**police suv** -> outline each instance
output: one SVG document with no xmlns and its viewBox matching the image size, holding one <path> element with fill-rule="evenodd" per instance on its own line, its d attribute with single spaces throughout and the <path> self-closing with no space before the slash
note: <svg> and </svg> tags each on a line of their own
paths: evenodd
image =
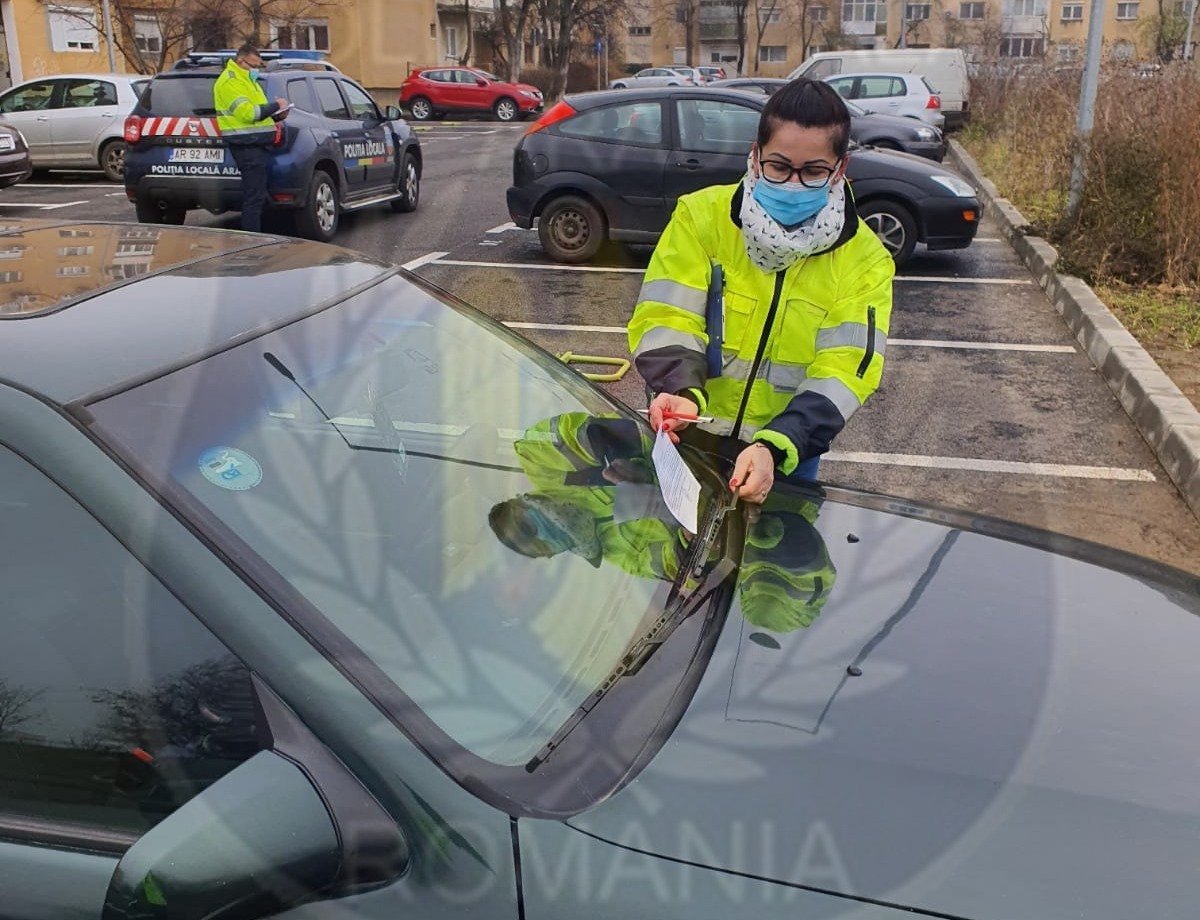
<svg viewBox="0 0 1200 920">
<path fill-rule="evenodd" d="M 260 80 L 268 100 L 283 97 L 293 106 L 285 119 L 276 125 L 268 174 L 268 210 L 291 218 L 298 235 L 327 242 L 336 233 L 341 213 L 387 203 L 397 212 L 415 211 L 419 198 L 422 157 L 418 139 L 394 106 L 382 110 L 362 87 L 325 62 L 279 58 L 266 61 Z M 128 146 L 124 179 L 128 198 L 136 204 L 139 222 L 181 224 L 189 209 L 204 208 L 215 214 L 241 209 L 240 174 L 218 131 L 213 102 L 213 86 L 224 60 L 200 58 L 153 78 L 125 123 L 124 136 Z"/>
</svg>

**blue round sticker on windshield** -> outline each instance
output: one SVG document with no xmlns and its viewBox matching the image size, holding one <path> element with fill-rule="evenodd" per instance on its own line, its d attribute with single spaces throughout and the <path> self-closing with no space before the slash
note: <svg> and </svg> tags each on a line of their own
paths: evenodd
<svg viewBox="0 0 1200 920">
<path fill-rule="evenodd" d="M 204 452 L 200 457 L 198 463 L 201 474 L 211 483 L 225 489 L 237 491 L 247 490 L 258 485 L 262 479 L 262 469 L 258 462 L 248 454 L 236 448 L 224 447 L 214 447 Z"/>
</svg>

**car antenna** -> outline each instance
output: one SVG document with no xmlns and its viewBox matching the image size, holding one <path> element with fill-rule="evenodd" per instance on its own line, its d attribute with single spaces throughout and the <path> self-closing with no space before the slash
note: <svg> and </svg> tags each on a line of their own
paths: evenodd
<svg viewBox="0 0 1200 920">
<path fill-rule="evenodd" d="M 271 352 L 264 352 L 263 356 L 268 363 L 282 375 L 296 385 L 318 411 L 335 429 L 349 448 L 354 449 L 354 447 L 339 426 L 334 422 L 289 369 Z"/>
</svg>

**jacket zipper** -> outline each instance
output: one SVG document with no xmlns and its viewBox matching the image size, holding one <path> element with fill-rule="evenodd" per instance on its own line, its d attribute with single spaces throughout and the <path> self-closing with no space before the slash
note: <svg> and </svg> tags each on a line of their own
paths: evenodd
<svg viewBox="0 0 1200 920">
<path fill-rule="evenodd" d="M 785 271 L 780 271 L 775 274 L 774 292 L 754 359 L 731 434 L 734 439 L 739 439 L 742 424 L 753 384 L 757 377 L 778 308 L 785 279 Z"/>
<path fill-rule="evenodd" d="M 867 312 L 867 342 L 864 356 L 857 370 L 857 377 L 862 379 L 867 371 L 875 353 L 876 331 L 876 320 L 875 322 L 876 311 L 873 306 L 869 306 Z"/>
</svg>

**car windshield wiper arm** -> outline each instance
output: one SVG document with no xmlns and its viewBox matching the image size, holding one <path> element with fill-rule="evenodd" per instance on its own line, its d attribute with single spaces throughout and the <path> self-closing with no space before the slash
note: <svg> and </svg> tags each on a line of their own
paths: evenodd
<svg viewBox="0 0 1200 920">
<path fill-rule="evenodd" d="M 290 370 L 272 352 L 264 352 L 263 357 L 273 368 L 297 387 L 322 416 L 338 433 L 349 449 L 369 452 L 395 454 L 403 453 L 412 456 L 446 461 L 467 466 L 524 474 L 524 470 L 519 467 L 454 457 L 447 455 L 399 448 L 356 444 L 350 441 L 340 427 L 328 414 Z"/>
</svg>

